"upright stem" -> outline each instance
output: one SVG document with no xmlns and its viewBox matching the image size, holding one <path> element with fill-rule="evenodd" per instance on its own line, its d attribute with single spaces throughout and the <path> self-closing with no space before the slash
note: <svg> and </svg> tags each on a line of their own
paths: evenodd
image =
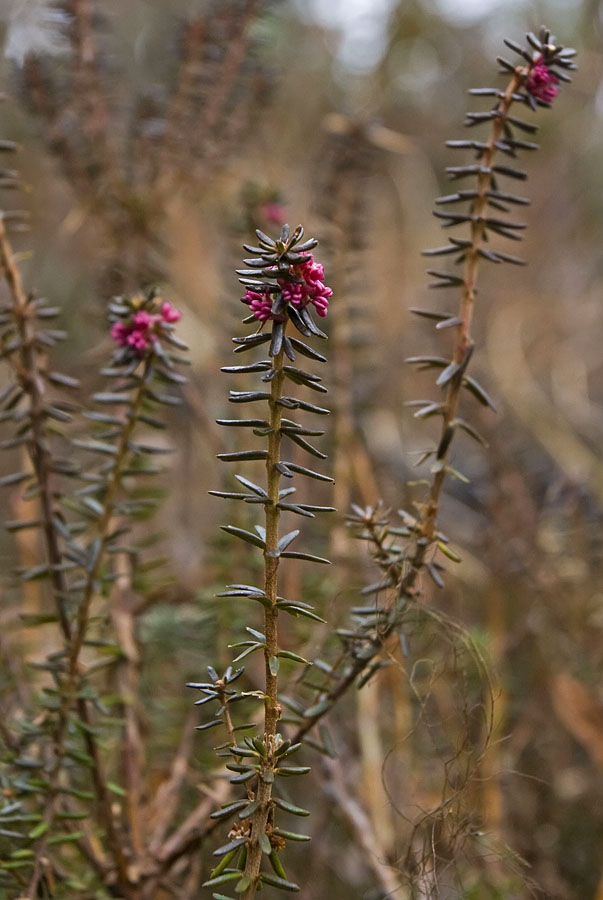
<svg viewBox="0 0 603 900">
<path fill-rule="evenodd" d="M 96 535 L 101 544 L 94 563 L 86 574 L 86 582 L 83 589 L 83 597 L 78 609 L 77 629 L 72 642 L 69 655 L 71 676 L 76 674 L 79 656 L 85 639 L 90 607 L 95 593 L 95 588 L 104 557 L 103 551 L 107 540 L 108 531 L 115 512 L 116 496 L 120 487 L 123 468 L 129 453 L 129 444 L 138 420 L 138 416 L 144 399 L 144 392 L 151 362 L 147 361 L 141 375 L 137 391 L 121 433 L 115 456 L 115 462 L 106 490 L 103 502 L 103 512 L 96 525 Z"/>
<path fill-rule="evenodd" d="M 16 379 L 30 400 L 31 440 L 29 452 L 39 490 L 39 500 L 42 526 L 48 562 L 51 568 L 50 575 L 58 617 L 65 640 L 70 641 L 71 627 L 65 607 L 65 578 L 60 566 L 62 555 L 53 519 L 55 510 L 51 481 L 52 461 L 47 439 L 44 420 L 44 385 L 38 365 L 35 337 L 28 300 L 4 222 L 0 216 L 0 265 L 12 298 L 14 318 L 18 333 L 20 344 L 18 357 L 12 356 L 7 357 L 14 367 Z"/>
<path fill-rule="evenodd" d="M 264 589 L 271 606 L 265 607 L 264 620 L 266 642 L 265 651 L 265 699 L 264 742 L 267 753 L 263 771 L 258 779 L 257 794 L 260 804 L 251 821 L 251 831 L 244 875 L 250 879 L 250 886 L 241 894 L 242 900 L 251 900 L 255 895 L 262 857 L 262 850 L 258 840 L 259 835 L 265 833 L 271 811 L 272 783 L 275 764 L 273 753 L 277 724 L 282 710 L 278 702 L 277 676 L 271 669 L 271 661 L 278 656 L 278 611 L 276 605 L 278 593 L 277 580 L 279 563 L 278 548 L 280 511 L 278 507 L 279 498 L 280 474 L 275 464 L 280 461 L 282 406 L 277 402 L 281 399 L 283 380 L 283 350 L 273 360 L 273 367 L 277 373 L 271 381 L 271 395 L 269 401 L 269 412 L 270 432 L 268 442 L 268 457 L 266 462 L 267 478 L 267 491 L 270 502 L 265 505 L 266 539 L 265 554 L 265 574 Z"/>
<path fill-rule="evenodd" d="M 113 468 L 103 502 L 103 513 L 96 526 L 97 539 L 101 544 L 97 551 L 95 562 L 86 574 L 86 582 L 78 611 L 76 631 L 71 640 L 69 651 L 69 679 L 67 692 L 69 696 L 76 693 L 80 678 L 79 658 L 86 636 L 91 605 L 95 594 L 97 581 L 104 558 L 104 551 L 111 522 L 113 518 L 123 469 L 129 454 L 129 445 L 144 398 L 144 392 L 150 365 L 147 361 L 140 379 L 137 392 L 120 436 Z M 127 860 L 124 851 L 123 843 L 115 824 L 110 796 L 98 747 L 88 727 L 84 732 L 87 751 L 93 759 L 92 777 L 108 840 L 116 866 L 120 888 L 128 895 L 131 891 Z M 91 725 L 87 703 L 83 698 L 77 698 L 78 715 L 87 726 Z M 128 800 L 132 811 L 132 806 L 137 807 L 138 798 L 130 794 Z M 137 809 L 134 809 L 134 818 L 137 819 Z"/>
<path fill-rule="evenodd" d="M 478 176 L 477 190 L 478 194 L 472 206 L 471 244 L 466 253 L 462 291 L 458 315 L 457 338 L 454 350 L 453 361 L 462 367 L 473 345 L 471 333 L 479 260 L 479 252 L 485 240 L 486 232 L 484 217 L 488 202 L 488 194 L 492 181 L 492 167 L 497 151 L 496 143 L 500 141 L 506 120 L 516 92 L 525 80 L 525 68 L 518 67 L 498 105 L 485 152 L 481 158 L 481 170 Z M 434 475 L 421 527 L 422 536 L 432 542 L 435 536 L 440 496 L 446 476 L 446 460 L 450 451 L 448 446 L 441 458 L 442 464 Z M 449 384 L 444 406 L 441 437 L 452 425 L 456 415 L 462 383 L 462 371 L 459 377 L 454 377 Z M 425 556 L 425 546 L 418 545 L 415 558 L 420 566 Z"/>
<path fill-rule="evenodd" d="M 292 740 L 297 743 L 314 727 L 337 700 L 343 696 L 380 651 L 384 642 L 399 627 L 396 610 L 417 594 L 417 583 L 427 555 L 436 537 L 441 493 L 446 476 L 446 464 L 449 454 L 449 444 L 439 458 L 440 465 L 434 473 L 422 518 L 416 525 L 417 540 L 405 564 L 389 562 L 381 542 L 371 525 L 366 523 L 377 551 L 375 557 L 390 579 L 397 584 L 396 594 L 391 600 L 391 612 L 370 642 L 371 653 L 353 656 L 342 654 L 333 669 L 337 669 L 347 661 L 348 665 L 343 674 L 325 696 L 329 702 L 321 712 L 304 720 L 295 731 Z M 459 320 L 453 360 L 461 369 L 460 376 L 452 379 L 447 389 L 443 412 L 440 443 L 448 430 L 452 428 L 457 411 L 462 383 L 463 366 L 473 345 L 471 333 L 480 251 L 486 238 L 484 216 L 492 183 L 492 168 L 508 114 L 516 93 L 526 79 L 526 67 L 518 67 L 499 102 L 485 151 L 481 159 L 482 170 L 478 176 L 477 195 L 472 206 L 471 243 L 466 254 L 462 289 L 458 316 Z"/>
<path fill-rule="evenodd" d="M 12 298 L 14 317 L 20 341 L 19 356 L 15 359 L 11 356 L 17 380 L 30 401 L 31 437 L 30 454 L 39 491 L 41 521 L 54 596 L 60 626 L 70 656 L 70 669 L 67 681 L 63 686 L 57 725 L 53 735 L 55 758 L 49 777 L 49 799 L 46 805 L 43 821 L 49 826 L 54 820 L 58 798 L 56 791 L 66 752 L 65 742 L 67 734 L 69 711 L 77 690 L 79 679 L 78 660 L 85 633 L 81 628 L 81 608 L 79 626 L 75 635 L 65 607 L 67 584 L 60 565 L 63 559 L 54 522 L 55 506 L 51 481 L 52 463 L 44 422 L 45 414 L 44 384 L 38 363 L 31 309 L 3 220 L 0 217 L 0 265 Z M 87 752 L 93 759 L 92 779 L 114 855 L 121 884 L 127 880 L 127 865 L 113 821 L 110 798 L 105 781 L 99 752 L 91 727 L 91 722 L 87 703 L 81 696 L 76 702 L 79 717 L 85 727 L 85 740 Z M 47 838 L 46 834 L 37 846 L 34 868 L 28 887 L 29 895 L 34 897 L 43 874 L 42 860 Z"/>
</svg>

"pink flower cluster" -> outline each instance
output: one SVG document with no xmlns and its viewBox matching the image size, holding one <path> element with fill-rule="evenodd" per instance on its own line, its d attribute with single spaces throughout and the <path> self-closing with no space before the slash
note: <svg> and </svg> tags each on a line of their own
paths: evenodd
<svg viewBox="0 0 603 900">
<path fill-rule="evenodd" d="M 297 309 L 305 308 L 309 303 L 313 304 L 318 315 L 322 317 L 326 317 L 330 298 L 333 294 L 332 289 L 324 284 L 324 269 L 323 265 L 316 263 L 310 253 L 310 259 L 303 263 L 289 267 L 292 274 L 304 280 L 295 284 L 282 279 L 277 279 L 277 283 L 281 289 L 283 300 Z M 244 301 L 259 321 L 263 322 L 271 318 L 277 318 L 283 320 L 284 316 L 271 316 L 272 302 L 270 293 L 254 291 L 247 289 Z"/>
<path fill-rule="evenodd" d="M 157 328 L 157 323 L 174 323 L 180 320 L 182 314 L 167 301 L 161 304 L 159 313 L 151 313 L 146 310 L 139 310 L 127 321 L 119 321 L 113 324 L 111 331 L 111 336 L 119 346 L 132 348 L 140 358 L 158 337 Z"/>
<path fill-rule="evenodd" d="M 536 98 L 547 103 L 552 103 L 558 93 L 558 89 L 555 85 L 559 84 L 559 79 L 550 69 L 546 64 L 542 55 L 536 62 L 530 72 L 525 85 L 527 91 Z"/>
</svg>

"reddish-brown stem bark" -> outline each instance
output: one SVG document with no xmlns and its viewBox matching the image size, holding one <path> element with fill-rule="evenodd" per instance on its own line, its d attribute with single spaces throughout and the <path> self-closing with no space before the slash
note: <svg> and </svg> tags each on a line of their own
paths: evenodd
<svg viewBox="0 0 603 900">
<path fill-rule="evenodd" d="M 271 670 L 271 661 L 278 658 L 278 611 L 277 607 L 279 558 L 278 549 L 280 511 L 278 507 L 279 497 L 280 474 L 275 465 L 280 461 L 282 407 L 278 402 L 282 394 L 283 375 L 283 350 L 273 360 L 273 366 L 277 373 L 271 381 L 271 393 L 269 401 L 269 412 L 270 432 L 268 440 L 267 475 L 267 491 L 270 502 L 265 505 L 266 539 L 264 556 L 265 562 L 264 592 L 270 603 L 265 609 L 264 620 L 266 643 L 264 652 L 265 658 L 265 713 L 263 741 L 268 753 L 264 764 L 266 771 L 274 770 L 274 741 L 281 710 L 278 701 L 277 675 Z M 261 803 L 251 819 L 251 830 L 244 874 L 250 881 L 250 885 L 241 895 L 242 900 L 251 900 L 255 895 L 262 857 L 262 850 L 257 838 L 265 832 L 271 810 L 272 782 L 259 776 L 256 797 Z"/>
<path fill-rule="evenodd" d="M 521 65 L 516 70 L 499 102 L 484 154 L 481 159 L 481 171 L 478 177 L 478 194 L 472 207 L 471 244 L 467 250 L 458 316 L 460 323 L 457 327 L 453 361 L 462 368 L 472 347 L 471 334 L 480 251 L 486 236 L 484 217 L 492 180 L 492 168 L 507 117 L 517 91 L 524 84 L 530 70 Z M 422 519 L 415 524 L 416 541 L 412 552 L 404 563 L 391 563 L 374 528 L 371 539 L 376 547 L 376 559 L 397 587 L 390 604 L 404 605 L 416 595 L 418 578 L 436 538 L 441 493 L 447 472 L 447 462 L 450 450 L 449 445 L 441 457 L 432 478 L 427 501 L 424 505 Z M 334 672 L 348 661 L 348 667 L 344 674 L 325 695 L 329 703 L 317 714 L 305 720 L 295 731 L 292 740 L 297 743 L 320 721 L 333 704 L 343 696 L 380 651 L 384 642 L 396 629 L 398 623 L 391 618 L 374 636 L 370 645 L 373 653 L 356 657 L 343 653 L 334 666 Z M 448 387 L 444 405 L 441 438 L 452 425 L 456 416 L 462 385 L 461 378 L 452 379 Z"/>
</svg>

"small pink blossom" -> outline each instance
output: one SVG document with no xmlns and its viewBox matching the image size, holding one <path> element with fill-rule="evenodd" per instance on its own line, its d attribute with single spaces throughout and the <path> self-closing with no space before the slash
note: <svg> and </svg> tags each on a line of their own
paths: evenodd
<svg viewBox="0 0 603 900">
<path fill-rule="evenodd" d="M 281 226 L 285 222 L 286 216 L 286 210 L 284 205 L 275 201 L 267 203 L 260 207 L 260 212 L 266 221 L 272 224 Z"/>
<path fill-rule="evenodd" d="M 159 312 L 151 312 L 147 309 L 137 309 L 128 319 L 115 322 L 111 328 L 111 337 L 121 347 L 131 348 L 139 357 L 143 357 L 145 353 L 161 335 L 161 329 L 164 324 L 171 324 L 180 320 L 182 314 L 168 302 L 163 302 Z"/>
<path fill-rule="evenodd" d="M 123 322 L 119 321 L 114 323 L 111 328 L 111 336 L 119 345 L 123 345 L 127 344 L 127 338 L 129 331 L 129 327 Z"/>
<path fill-rule="evenodd" d="M 174 323 L 178 321 L 182 318 L 182 313 L 178 310 L 173 307 L 170 303 L 166 301 L 161 306 L 160 310 L 161 316 L 165 322 L 170 323 Z"/>
<path fill-rule="evenodd" d="M 558 93 L 558 89 L 555 85 L 559 84 L 559 79 L 550 69 L 546 64 L 542 55 L 536 62 L 530 72 L 525 85 L 526 89 L 531 95 L 540 100 L 547 103 L 552 103 Z"/>
<path fill-rule="evenodd" d="M 271 318 L 271 314 L 272 302 L 268 293 L 262 293 L 255 291 L 247 290 L 245 295 L 244 302 L 248 304 L 256 319 L 263 322 Z"/>
<path fill-rule="evenodd" d="M 151 329 L 155 323 L 161 319 L 160 315 L 152 314 L 144 310 L 139 310 L 133 317 L 133 322 L 136 327 L 141 330 Z"/>
<path fill-rule="evenodd" d="M 303 280 L 296 282 L 290 282 L 284 279 L 277 279 L 284 301 L 297 309 L 303 309 L 311 302 L 314 306 L 318 315 L 322 317 L 326 317 L 330 298 L 334 295 L 332 289 L 324 285 L 324 266 L 315 262 L 311 253 L 309 258 L 306 262 L 289 267 L 291 274 Z M 279 316 L 275 317 L 271 315 L 272 301 L 268 292 L 263 293 L 247 289 L 244 301 L 250 308 L 256 318 L 262 322 L 272 318 L 283 319 Z"/>
<path fill-rule="evenodd" d="M 126 343 L 137 351 L 141 356 L 150 345 L 153 341 L 157 340 L 157 335 L 145 329 L 139 328 L 134 328 L 128 335 L 126 339 Z"/>
</svg>

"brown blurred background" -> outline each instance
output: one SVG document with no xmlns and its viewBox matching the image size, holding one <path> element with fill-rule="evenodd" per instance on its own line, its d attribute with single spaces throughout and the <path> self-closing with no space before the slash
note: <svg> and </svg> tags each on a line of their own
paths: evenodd
<svg viewBox="0 0 603 900">
<path fill-rule="evenodd" d="M 220 432 L 213 419 L 226 414 L 231 334 L 243 334 L 235 267 L 256 226 L 274 234 L 280 219 L 303 225 L 322 242 L 318 253 L 335 293 L 328 319 L 332 424 L 329 467 L 336 472 L 336 518 L 304 528 L 308 545 L 330 549 L 337 566 L 318 576 L 290 566 L 285 588 L 318 603 L 331 624 L 342 625 L 364 582 L 376 578 L 342 523 L 350 501 L 399 507 L 415 499 L 427 470 L 412 468 L 412 452 L 427 445 L 434 432 L 404 409 L 405 401 L 434 394 L 433 379 L 403 366 L 404 357 L 428 351 L 447 354 L 447 342 L 406 311 L 430 303 L 421 249 L 446 242 L 432 213 L 434 197 L 449 192 L 444 167 L 460 161 L 443 142 L 464 136 L 464 111 L 488 108 L 466 90 L 503 84 L 495 62 L 506 36 L 519 40 L 544 22 L 565 45 L 577 47 L 579 70 L 551 108 L 538 112 L 540 151 L 521 160 L 530 177 L 517 191 L 532 199 L 523 254 L 529 267 L 482 267 L 473 368 L 497 404 L 498 416 L 467 407 L 491 445 L 485 452 L 458 438 L 452 460 L 472 481 L 449 483 L 440 522 L 463 558 L 439 592 L 425 584 L 426 604 L 465 627 L 462 636 L 436 618 L 417 622 L 406 649 L 391 651 L 395 664 L 332 714 L 330 728 L 341 757 L 316 768 L 309 828 L 314 837 L 310 875 L 304 850 L 289 851 L 291 873 L 310 878 L 304 897 L 410 897 L 603 899 L 603 457 L 603 164 L 603 7 L 595 0 L 410 0 L 186 3 L 107 0 L 92 5 L 76 66 L 62 6 L 4 1 L 0 15 L 4 29 L 2 137 L 22 143 L 19 165 L 29 192 L 13 202 L 31 210 L 26 283 L 63 306 L 72 340 L 57 351 L 61 365 L 91 389 L 111 347 L 103 307 L 110 294 L 155 282 L 184 314 L 179 332 L 190 346 L 192 366 L 183 409 L 172 416 L 170 492 L 158 520 L 174 579 L 159 587 L 140 625 L 148 657 L 144 678 L 150 769 L 163 772 L 191 706 L 182 685 L 216 662 L 225 664 L 249 611 L 228 608 L 213 595 L 226 582 L 244 580 L 251 564 L 218 535 L 218 523 L 248 521 L 207 494 L 208 488 L 234 489 L 231 475 L 214 458 L 239 437 Z M 468 759 L 462 801 L 444 792 L 450 758 Z M 301 629 L 292 635 L 309 653 L 335 654 L 330 635 Z M 429 863 L 429 840 L 452 817 L 449 858 Z M 190 766 L 191 792 L 208 765 L 208 741 L 199 736 Z M 3 620 L 9 628 L 18 602 L 7 587 Z M 15 548 L 5 535 L 0 541 L 3 569 Z M 488 663 L 491 691 L 476 656 L 476 648 Z"/>
</svg>

